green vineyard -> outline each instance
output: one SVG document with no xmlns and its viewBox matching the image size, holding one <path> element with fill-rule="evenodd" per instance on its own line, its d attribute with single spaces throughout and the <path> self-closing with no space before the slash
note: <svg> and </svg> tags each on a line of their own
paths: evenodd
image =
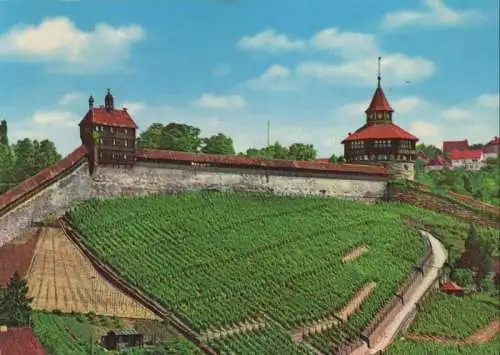
<svg viewBox="0 0 500 355">
<path fill-rule="evenodd" d="M 93 200 L 72 210 L 70 217 L 75 228 L 84 236 L 86 244 L 98 257 L 118 270 L 131 283 L 139 286 L 176 314 L 199 333 L 216 332 L 221 328 L 237 327 L 242 321 L 265 318 L 269 326 L 276 325 L 288 331 L 331 315 L 344 307 L 361 287 L 370 282 L 376 282 L 376 289 L 362 302 L 362 308 L 349 318 L 350 336 L 340 338 L 345 342 L 350 341 L 394 294 L 424 252 L 423 242 L 417 230 L 406 224 L 398 213 L 399 206 L 387 204 L 369 206 L 354 202 L 316 197 L 287 197 L 244 194 L 222 194 L 206 192 L 152 197 Z M 360 245 L 367 247 L 367 251 L 357 259 L 347 263 L 341 261 L 345 253 Z M 249 346 L 262 346 L 254 336 L 247 339 Z M 236 337 L 239 344 L 247 337 Z M 326 332 L 325 337 L 334 338 Z"/>
<path fill-rule="evenodd" d="M 500 318 L 500 303 L 497 297 L 493 295 L 481 294 L 473 294 L 462 297 L 451 297 L 441 293 L 435 293 L 428 298 L 423 305 L 424 311 L 418 314 L 415 320 L 409 330 L 410 333 L 421 333 L 451 336 L 460 338 L 464 338 L 487 326 L 496 319 Z"/>
<path fill-rule="evenodd" d="M 500 347 L 500 336 L 496 336 L 495 338 L 486 343 L 465 345 L 461 344 L 453 345 L 455 344 L 443 344 L 427 341 L 424 342 L 420 341 L 415 341 L 403 339 L 398 339 L 388 350 L 384 352 L 384 355 L 406 355 L 410 354 L 421 355 L 426 355 L 430 354 L 435 355 L 498 355 Z"/>
</svg>

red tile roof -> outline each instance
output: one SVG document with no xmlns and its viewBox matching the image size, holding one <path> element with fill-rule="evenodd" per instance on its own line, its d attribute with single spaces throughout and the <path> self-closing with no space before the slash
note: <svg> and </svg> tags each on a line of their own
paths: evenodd
<svg viewBox="0 0 500 355">
<path fill-rule="evenodd" d="M 150 160 L 160 160 L 190 162 L 212 164 L 240 166 L 260 168 L 295 169 L 315 170 L 319 172 L 371 175 L 387 177 L 390 174 L 386 168 L 379 166 L 344 164 L 320 163 L 313 161 L 299 161 L 276 159 L 268 159 L 252 158 L 241 156 L 226 156 L 222 155 L 182 152 L 161 150 L 143 149 L 137 151 L 136 156 L 139 159 Z"/>
<path fill-rule="evenodd" d="M 316 159 L 315 162 L 318 163 L 322 164 L 329 163 L 329 159 L 331 158 L 319 158 L 321 159 Z"/>
<path fill-rule="evenodd" d="M 443 291 L 462 291 L 465 289 L 453 282 L 450 281 L 443 284 L 440 289 Z"/>
<path fill-rule="evenodd" d="M 482 155 L 482 150 L 454 150 L 449 153 L 449 159 L 452 160 L 473 159 L 481 159 Z"/>
<path fill-rule="evenodd" d="M 450 165 L 449 163 L 444 157 L 440 156 L 437 156 L 432 159 L 425 165 L 430 166 L 446 166 Z"/>
<path fill-rule="evenodd" d="M 443 152 L 447 152 L 448 153 L 454 150 L 465 150 L 469 148 L 469 145 L 467 139 L 466 139 L 462 141 L 444 141 L 443 144 Z"/>
<path fill-rule="evenodd" d="M 371 112 L 378 112 L 382 111 L 393 112 L 393 110 L 388 101 L 381 87 L 378 87 L 375 92 L 373 96 L 370 104 L 366 111 L 365 110 L 366 113 Z"/>
<path fill-rule="evenodd" d="M 25 328 L 8 328 L 6 332 L 0 332 L 0 354 L 4 355 L 45 355 L 46 353 L 41 343 L 31 328 L 23 327 Z"/>
<path fill-rule="evenodd" d="M 80 162 L 87 154 L 86 148 L 82 145 L 76 149 L 67 156 L 55 164 L 50 166 L 11 189 L 0 195 L 0 211 L 12 203 L 26 195 L 26 194 L 35 190 L 41 185 L 50 181 L 67 171 Z"/>
<path fill-rule="evenodd" d="M 379 124 L 372 124 L 368 125 L 366 124 L 359 129 L 354 133 L 350 135 L 342 141 L 342 143 L 350 141 L 358 140 L 379 139 L 402 139 L 414 141 L 418 141 L 418 138 L 393 123 L 381 123 Z"/>
<path fill-rule="evenodd" d="M 493 145 L 500 145 L 500 137 L 494 137 L 494 139 L 493 139 L 486 144 L 486 146 Z"/>
<path fill-rule="evenodd" d="M 109 110 L 105 108 L 101 107 L 99 108 L 93 108 L 89 110 L 82 120 L 79 125 L 83 125 L 96 124 L 108 126 L 128 128 L 137 128 L 136 124 L 126 109 L 116 110 Z"/>
</svg>

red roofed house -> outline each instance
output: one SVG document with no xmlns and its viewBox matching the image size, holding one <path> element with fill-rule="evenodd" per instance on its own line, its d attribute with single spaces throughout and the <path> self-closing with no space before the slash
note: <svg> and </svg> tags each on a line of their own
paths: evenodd
<svg viewBox="0 0 500 355">
<path fill-rule="evenodd" d="M 21 328 L 9 328 L 2 326 L 0 329 L 0 355 L 45 355 L 46 353 L 41 343 L 34 333 L 32 329 L 27 327 Z"/>
<path fill-rule="evenodd" d="M 90 95 L 89 102 L 89 110 L 79 124 L 80 128 L 80 136 L 83 144 L 87 147 L 89 162 L 92 170 L 97 165 L 127 166 L 131 167 L 135 163 L 136 139 L 135 140 L 137 126 L 130 115 L 125 108 L 121 109 L 115 109 L 114 104 L 114 99 L 109 89 L 105 97 L 105 105 L 98 108 L 94 107 L 94 98 Z"/>
<path fill-rule="evenodd" d="M 467 150 L 469 149 L 469 145 L 467 139 L 466 139 L 462 141 L 444 141 L 443 144 L 442 151 L 445 153 L 449 153 L 454 150 Z"/>
<path fill-rule="evenodd" d="M 382 164 L 388 166 L 393 176 L 409 179 L 414 179 L 414 165 L 416 158 L 416 143 L 419 139 L 401 128 L 393 122 L 392 117 L 394 112 L 387 99 L 380 84 L 380 56 L 379 59 L 379 67 L 378 84 L 370 104 L 365 112 L 366 116 L 366 123 L 360 128 L 353 133 L 348 135 L 342 142 L 344 145 L 344 156 L 347 163 L 366 164 Z"/>
<path fill-rule="evenodd" d="M 483 149 L 484 159 L 493 158 L 497 158 L 500 154 L 500 138 L 498 137 L 494 137 L 494 139 L 487 143 Z"/>
<path fill-rule="evenodd" d="M 480 170 L 484 163 L 484 156 L 482 150 L 454 150 L 449 153 L 448 157 L 450 161 L 453 168 L 464 168 L 468 170 Z"/>
<path fill-rule="evenodd" d="M 451 165 L 444 157 L 437 155 L 439 156 L 436 156 L 432 159 L 426 164 L 425 169 L 426 171 L 447 169 L 451 167 Z"/>
</svg>

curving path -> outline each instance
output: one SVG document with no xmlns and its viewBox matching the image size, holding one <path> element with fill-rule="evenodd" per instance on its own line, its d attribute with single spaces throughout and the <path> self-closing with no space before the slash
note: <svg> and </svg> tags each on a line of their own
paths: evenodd
<svg viewBox="0 0 500 355">
<path fill-rule="evenodd" d="M 427 237 L 431 245 L 434 255 L 433 267 L 429 270 L 422 280 L 420 284 L 413 292 L 407 303 L 403 307 L 400 312 L 396 315 L 386 328 L 383 336 L 373 347 L 369 349 L 368 354 L 375 354 L 379 351 L 384 350 L 390 345 L 399 328 L 409 313 L 416 307 L 416 303 L 420 300 L 427 290 L 438 277 L 438 272 L 443 266 L 447 258 L 447 251 L 440 241 L 429 233 L 421 230 L 421 234 L 425 237 Z"/>
</svg>

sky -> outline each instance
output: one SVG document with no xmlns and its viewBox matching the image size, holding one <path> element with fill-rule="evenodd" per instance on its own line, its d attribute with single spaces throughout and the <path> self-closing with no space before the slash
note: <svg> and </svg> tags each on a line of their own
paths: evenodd
<svg viewBox="0 0 500 355">
<path fill-rule="evenodd" d="M 356 0 L 342 1 L 320 0 L 269 1 L 261 0 L 65 0 L 0 0 L 0 118 L 8 120 L 10 141 L 24 138 L 51 139 L 63 155 L 80 145 L 78 123 L 88 110 L 88 97 L 93 94 L 97 105 L 103 104 L 107 87 L 111 89 L 117 107 L 127 107 L 142 131 L 153 123 L 185 123 L 199 127 L 204 137 L 221 132 L 232 137 L 237 151 L 266 145 L 268 120 L 272 140 L 286 145 L 297 142 L 314 144 L 321 158 L 343 152 L 341 140 L 365 123 L 365 111 L 376 87 L 377 57 L 382 56 L 382 86 L 395 111 L 394 122 L 418 137 L 422 143 L 441 146 L 443 140 L 467 139 L 472 143 L 486 142 L 499 135 L 499 0 L 390 0 L 378 1 Z"/>
</svg>

